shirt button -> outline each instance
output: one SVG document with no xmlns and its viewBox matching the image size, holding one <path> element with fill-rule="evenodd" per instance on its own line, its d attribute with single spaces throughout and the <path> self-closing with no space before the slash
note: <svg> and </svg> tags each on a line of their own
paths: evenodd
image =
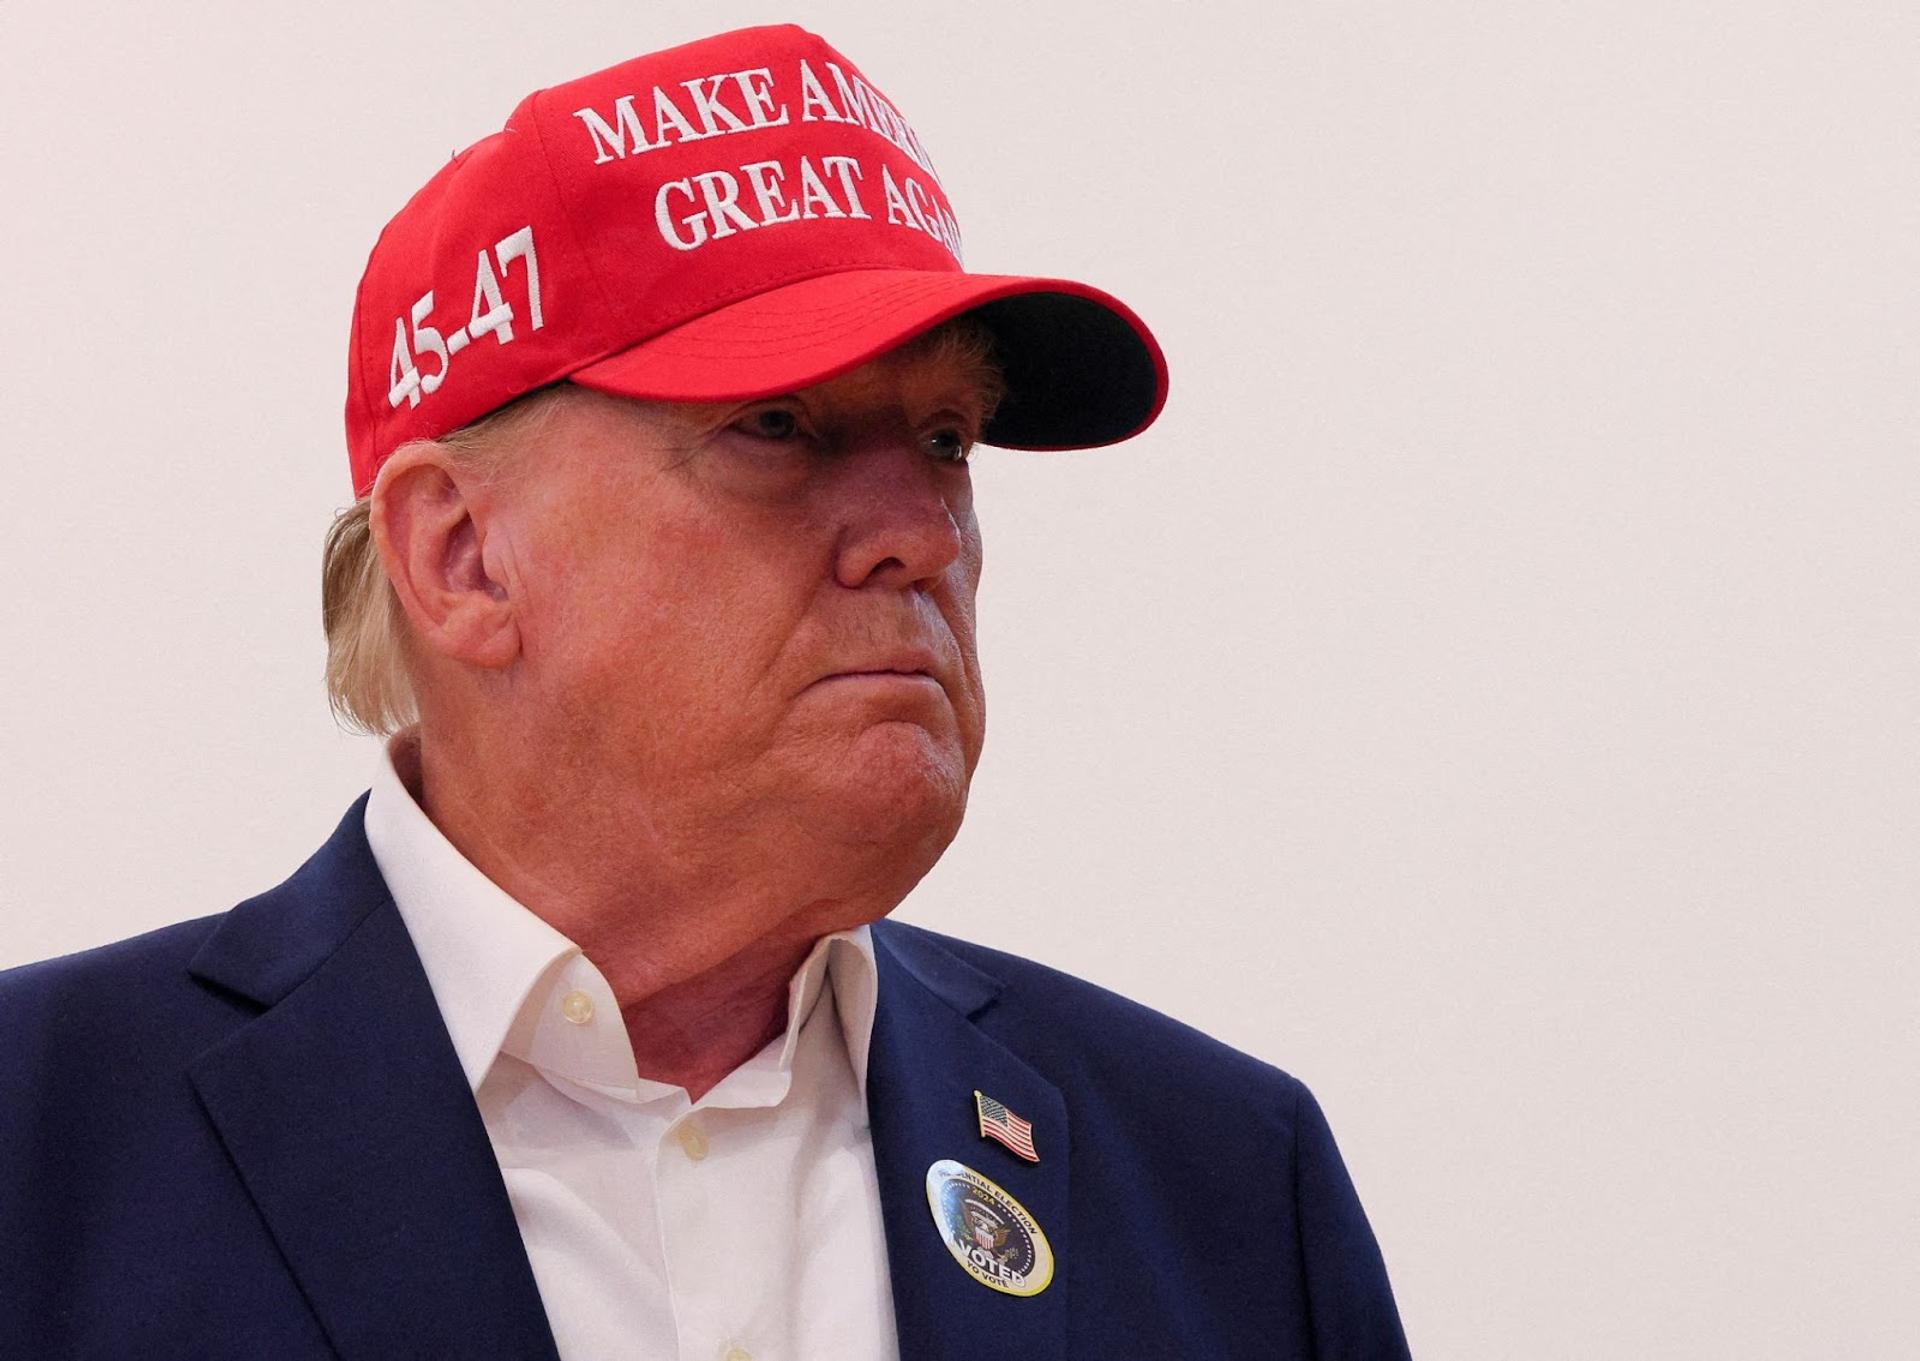
<svg viewBox="0 0 1920 1361">
<path fill-rule="evenodd" d="M 575 990 L 566 994 L 560 1005 L 561 1012 L 567 1021 L 582 1026 L 593 1019 L 594 1007 L 592 999 L 585 991 Z"/>
<path fill-rule="evenodd" d="M 753 1361 L 751 1354 L 743 1348 L 735 1346 L 728 1349 L 724 1356 L 723 1361 Z"/>
<path fill-rule="evenodd" d="M 678 1127 L 674 1135 L 686 1156 L 693 1161 L 703 1160 L 707 1156 L 709 1149 L 708 1141 L 696 1125 L 688 1122 Z M 741 1352 L 741 1357 L 746 1357 L 747 1353 Z"/>
</svg>

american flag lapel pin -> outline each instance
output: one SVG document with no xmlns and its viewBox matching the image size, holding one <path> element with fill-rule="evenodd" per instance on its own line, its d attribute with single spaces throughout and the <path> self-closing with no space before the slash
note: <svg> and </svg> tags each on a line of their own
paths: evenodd
<svg viewBox="0 0 1920 1361">
<path fill-rule="evenodd" d="M 1039 1158 L 1034 1146 L 1032 1124 L 1016 1115 L 1000 1102 L 975 1089 L 975 1095 L 981 1136 L 999 1142 L 1018 1156 L 1030 1162 L 1037 1163 Z"/>
</svg>

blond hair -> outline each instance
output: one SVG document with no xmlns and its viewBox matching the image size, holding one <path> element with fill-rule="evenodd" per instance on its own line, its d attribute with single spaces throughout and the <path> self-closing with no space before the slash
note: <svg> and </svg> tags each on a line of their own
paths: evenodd
<svg viewBox="0 0 1920 1361">
<path fill-rule="evenodd" d="M 325 536 L 322 567 L 322 620 L 327 642 L 325 678 L 331 710 L 346 730 L 386 736 L 418 720 L 418 707 L 409 650 L 410 633 L 400 602 L 385 571 L 371 533 L 370 494 L 338 514 Z M 510 456 L 543 426 L 571 385 L 561 382 L 531 392 L 434 442 L 449 452 L 457 466 L 484 479 L 498 476 L 509 466 Z M 990 331 L 975 319 L 961 315 L 919 335 L 899 349 L 961 365 L 986 398 L 983 425 L 1002 395 L 1001 369 L 994 358 Z"/>
</svg>

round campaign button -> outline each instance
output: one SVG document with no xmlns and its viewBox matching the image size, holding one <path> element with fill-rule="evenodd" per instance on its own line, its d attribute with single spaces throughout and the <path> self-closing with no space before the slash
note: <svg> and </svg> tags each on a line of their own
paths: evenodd
<svg viewBox="0 0 1920 1361">
<path fill-rule="evenodd" d="M 986 1176 L 956 1161 L 943 1159 L 929 1166 L 926 1183 L 930 1213 L 951 1255 L 968 1274 L 987 1287 L 1014 1296 L 1032 1296 L 1044 1291 L 1054 1276 L 1054 1259 L 1050 1245 L 1035 1219 L 1014 1197 Z"/>
</svg>

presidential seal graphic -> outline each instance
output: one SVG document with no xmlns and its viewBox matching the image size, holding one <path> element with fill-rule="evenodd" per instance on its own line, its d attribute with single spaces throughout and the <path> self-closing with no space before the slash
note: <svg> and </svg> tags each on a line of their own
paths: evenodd
<svg viewBox="0 0 1920 1361">
<path fill-rule="evenodd" d="M 974 1279 L 994 1290 L 1017 1296 L 1034 1296 L 1046 1288 L 1054 1275 L 1054 1258 L 1046 1237 L 1030 1213 L 1016 1199 L 990 1179 L 957 1161 L 942 1159 L 929 1166 L 926 1183 L 931 1215 L 953 1257 Z"/>
</svg>

